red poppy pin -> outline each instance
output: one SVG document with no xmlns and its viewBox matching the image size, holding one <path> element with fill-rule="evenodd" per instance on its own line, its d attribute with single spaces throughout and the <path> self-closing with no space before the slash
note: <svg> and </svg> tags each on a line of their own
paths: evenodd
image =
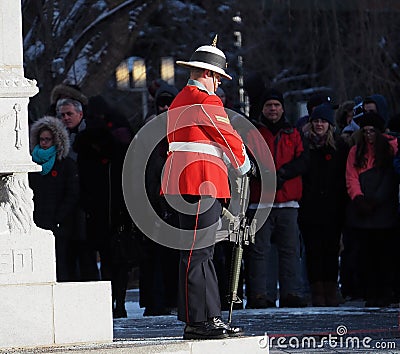
<svg viewBox="0 0 400 354">
<path fill-rule="evenodd" d="M 102 164 L 106 164 L 110 161 L 106 158 L 103 158 L 101 161 Z"/>
<path fill-rule="evenodd" d="M 112 128 L 113 124 L 112 122 L 108 122 L 107 124 L 108 128 Z"/>
<path fill-rule="evenodd" d="M 51 172 L 51 176 L 54 177 L 55 177 L 59 174 L 58 173 L 56 170 L 52 170 Z"/>
<path fill-rule="evenodd" d="M 331 154 L 327 154 L 326 156 L 325 154 L 325 160 L 330 161 L 332 159 L 332 155 Z"/>
</svg>

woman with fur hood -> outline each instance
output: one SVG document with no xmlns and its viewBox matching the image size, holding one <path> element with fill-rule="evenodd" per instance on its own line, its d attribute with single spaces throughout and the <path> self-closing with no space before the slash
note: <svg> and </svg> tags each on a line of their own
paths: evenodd
<svg viewBox="0 0 400 354">
<path fill-rule="evenodd" d="M 51 230 L 55 236 L 57 281 L 66 281 L 71 280 L 72 269 L 68 257 L 69 243 L 75 228 L 75 213 L 79 197 L 79 182 L 76 164 L 68 155 L 70 147 L 69 135 L 61 120 L 46 115 L 32 124 L 30 132 L 30 147 L 33 161 L 42 166 L 42 172 L 29 174 L 29 183 L 34 193 L 34 211 L 33 216 L 35 224 L 41 228 Z"/>
</svg>

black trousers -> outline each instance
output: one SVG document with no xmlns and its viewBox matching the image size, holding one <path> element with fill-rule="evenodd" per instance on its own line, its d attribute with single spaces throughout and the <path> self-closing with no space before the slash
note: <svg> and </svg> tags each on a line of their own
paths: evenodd
<svg viewBox="0 0 400 354">
<path fill-rule="evenodd" d="M 200 199 L 198 196 L 184 196 L 186 201 L 194 207 L 195 213 L 189 213 L 179 212 L 179 225 L 181 230 L 184 230 L 184 237 L 192 237 L 191 248 L 180 251 L 179 275 L 178 300 L 178 319 L 187 323 L 191 323 L 207 321 L 209 317 L 221 316 L 221 307 L 217 277 L 213 262 L 214 242 L 208 242 L 204 243 L 204 240 L 215 240 L 215 236 L 218 224 L 218 220 L 221 214 L 222 206 L 219 200 L 208 197 Z M 197 248 L 198 244 L 207 246 L 201 248 Z"/>
<path fill-rule="evenodd" d="M 146 237 L 141 242 L 141 256 L 139 268 L 140 270 L 139 281 L 140 307 L 146 307 L 146 310 L 154 312 L 161 312 L 165 311 L 169 308 L 177 307 L 178 272 L 179 256 L 179 251 L 161 245 Z"/>
<path fill-rule="evenodd" d="M 339 270 L 339 249 L 341 233 L 341 230 L 334 227 L 327 227 L 304 225 L 300 225 L 300 229 L 303 237 L 306 253 L 306 261 L 308 278 L 310 283 L 321 282 L 337 282 Z"/>
<path fill-rule="evenodd" d="M 352 229 L 352 235 L 357 243 L 360 251 L 359 260 L 359 265 L 361 284 L 364 294 L 365 300 L 375 300 L 387 297 L 391 295 L 394 288 L 395 269 L 397 268 L 397 257 L 396 252 L 399 251 L 394 249 L 395 241 L 394 233 L 396 229 Z"/>
</svg>

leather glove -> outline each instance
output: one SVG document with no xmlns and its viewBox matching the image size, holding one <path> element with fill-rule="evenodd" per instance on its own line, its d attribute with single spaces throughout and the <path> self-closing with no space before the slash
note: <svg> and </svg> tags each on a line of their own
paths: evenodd
<svg viewBox="0 0 400 354">
<path fill-rule="evenodd" d="M 283 185 L 286 180 L 286 179 L 283 178 L 282 175 L 283 174 L 281 170 L 278 170 L 276 173 L 276 190 L 280 190 L 281 189 Z"/>
</svg>

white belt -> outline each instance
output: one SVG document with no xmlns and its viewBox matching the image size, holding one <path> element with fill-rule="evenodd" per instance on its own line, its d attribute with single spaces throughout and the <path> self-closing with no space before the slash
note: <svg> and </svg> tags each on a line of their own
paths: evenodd
<svg viewBox="0 0 400 354">
<path fill-rule="evenodd" d="M 169 151 L 172 152 L 176 151 L 187 152 L 194 152 L 207 154 L 215 156 L 221 158 L 223 157 L 223 153 L 222 149 L 213 145 L 208 144 L 204 143 L 190 142 L 171 142 L 173 143 L 169 143 Z"/>
</svg>

